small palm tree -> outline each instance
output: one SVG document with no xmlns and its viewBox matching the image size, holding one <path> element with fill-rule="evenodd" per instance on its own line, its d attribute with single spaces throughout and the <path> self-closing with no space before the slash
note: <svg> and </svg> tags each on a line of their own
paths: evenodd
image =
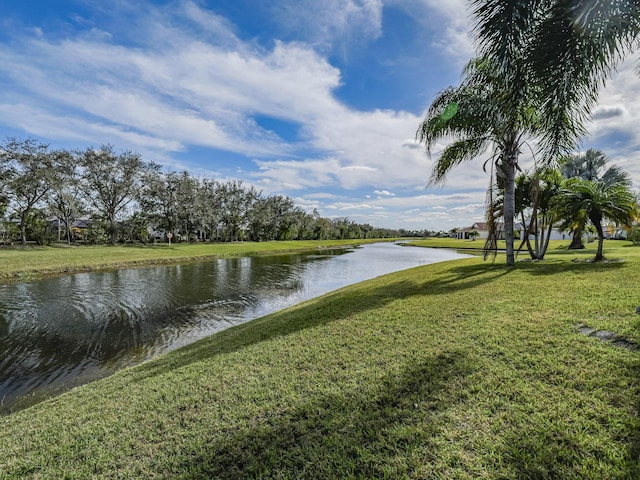
<svg viewBox="0 0 640 480">
<path fill-rule="evenodd" d="M 628 226 L 638 217 L 638 203 L 629 186 L 621 183 L 610 185 L 601 181 L 592 181 L 579 178 L 574 178 L 566 181 L 558 198 L 558 210 L 563 218 L 565 227 L 588 218 L 595 228 L 598 236 L 598 249 L 593 261 L 600 261 L 604 259 L 603 250 L 604 233 L 602 226 L 603 219 L 607 219 L 621 225 Z"/>
<path fill-rule="evenodd" d="M 535 170 L 532 174 L 522 174 L 516 180 L 516 210 L 520 213 L 522 225 L 525 229 L 521 245 L 526 244 L 531 259 L 542 260 L 546 253 L 553 228 L 558 219 L 558 214 L 554 206 L 554 200 L 560 188 L 562 181 L 562 177 L 558 169 L 543 168 Z M 525 211 L 530 213 L 529 222 L 525 217 Z M 534 242 L 532 246 L 530 238 L 532 234 Z"/>
<path fill-rule="evenodd" d="M 564 158 L 560 161 L 560 167 L 562 174 L 565 178 L 579 178 L 590 181 L 597 181 L 602 182 L 607 185 L 622 184 L 631 187 L 632 183 L 630 175 L 619 167 L 615 165 L 608 165 L 608 159 L 603 151 L 596 149 L 589 149 L 584 153 L 571 155 Z M 587 217 L 578 220 L 571 226 L 572 236 L 572 241 L 568 249 L 583 249 L 582 235 Z"/>
</svg>

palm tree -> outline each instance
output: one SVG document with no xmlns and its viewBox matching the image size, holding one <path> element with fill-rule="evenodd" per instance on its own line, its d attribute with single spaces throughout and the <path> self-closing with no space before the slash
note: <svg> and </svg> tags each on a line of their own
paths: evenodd
<svg viewBox="0 0 640 480">
<path fill-rule="evenodd" d="M 558 199 L 558 208 L 565 221 L 565 225 L 569 225 L 584 218 L 588 219 L 596 229 L 598 237 L 598 249 L 593 261 L 600 261 L 604 259 L 603 250 L 604 233 L 602 226 L 602 222 L 605 218 L 618 224 L 629 226 L 638 215 L 638 207 L 637 200 L 627 185 L 620 183 L 608 184 L 602 181 L 594 181 L 577 178 L 567 180 Z"/>
<path fill-rule="evenodd" d="M 525 228 L 524 235 L 520 248 L 525 244 L 532 259 L 542 260 L 546 253 L 553 228 L 558 219 L 558 213 L 554 204 L 554 200 L 558 193 L 562 182 L 562 176 L 557 169 L 541 168 L 536 170 L 531 174 L 521 174 L 516 180 L 516 209 L 520 214 L 522 224 Z M 525 212 L 531 212 L 528 225 L 525 216 Z M 534 245 L 531 244 L 530 235 L 534 236 Z"/>
<path fill-rule="evenodd" d="M 630 175 L 619 167 L 615 165 L 611 165 L 607 168 L 608 159 L 602 150 L 595 149 L 589 149 L 585 153 L 572 155 L 568 156 L 561 160 L 560 167 L 562 174 L 565 178 L 579 178 L 590 181 L 597 181 L 602 182 L 606 185 L 622 184 L 630 188 L 632 184 Z M 587 218 L 582 218 L 571 228 L 572 232 L 572 241 L 568 248 L 571 249 L 583 249 L 582 234 Z"/>
<path fill-rule="evenodd" d="M 585 125 L 596 102 L 599 90 L 619 60 L 623 58 L 640 36 L 640 0 L 619 0 L 608 2 L 588 0 L 470 0 L 476 22 L 474 30 L 479 56 L 493 70 L 489 78 L 479 78 L 469 74 L 461 86 L 443 91 L 432 105 L 418 133 L 429 149 L 434 143 L 429 139 L 452 135 L 458 138 L 449 151 L 445 150 L 434 170 L 433 180 L 442 179 L 452 167 L 485 151 L 489 142 L 495 144 L 496 173 L 503 178 L 504 193 L 505 238 L 507 245 L 507 264 L 513 265 L 513 206 L 515 173 L 523 133 L 535 133 L 540 136 L 540 151 L 544 154 L 543 163 L 552 164 L 559 154 L 573 149 L 578 139 L 586 133 Z M 487 108 L 463 106 L 454 98 L 465 95 L 466 86 L 476 82 L 477 88 L 472 97 L 489 100 Z M 479 122 L 496 119 L 497 111 L 505 123 L 499 128 L 489 124 L 483 131 Z M 534 128 L 529 115 L 533 111 L 538 119 Z M 488 92 L 479 92 L 478 88 L 487 88 Z M 461 121 L 450 121 L 457 115 Z"/>
<path fill-rule="evenodd" d="M 527 139 L 539 133 L 536 111 L 537 98 L 534 90 L 514 92 L 512 86 L 495 63 L 482 57 L 471 61 L 464 70 L 465 76 L 459 86 L 446 88 L 434 100 L 417 132 L 418 139 L 426 144 L 427 152 L 431 155 L 433 146 L 439 141 L 453 139 L 436 160 L 429 184 L 441 184 L 450 170 L 461 163 L 472 160 L 492 148 L 492 159 L 499 182 L 504 188 L 504 231 L 506 243 L 506 263 L 513 266 L 515 262 L 514 250 L 515 178 L 520 150 Z"/>
</svg>

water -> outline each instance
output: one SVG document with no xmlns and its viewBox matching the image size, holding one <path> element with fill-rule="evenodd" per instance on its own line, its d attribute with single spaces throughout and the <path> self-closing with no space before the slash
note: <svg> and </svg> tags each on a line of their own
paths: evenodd
<svg viewBox="0 0 640 480">
<path fill-rule="evenodd" d="M 25 406 L 43 398 L 108 375 L 124 367 L 136 364 L 237 324 L 259 317 L 341 287 L 394 271 L 465 256 L 448 250 L 405 247 L 388 243 L 380 243 L 349 250 L 328 250 L 317 253 L 235 258 L 179 265 L 129 269 L 106 272 L 83 273 L 33 282 L 0 286 L 0 411 L 7 412 L 15 406 Z"/>
</svg>

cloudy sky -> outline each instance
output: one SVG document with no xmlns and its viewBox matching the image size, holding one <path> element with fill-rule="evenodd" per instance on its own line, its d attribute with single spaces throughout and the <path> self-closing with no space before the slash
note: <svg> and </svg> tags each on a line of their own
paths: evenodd
<svg viewBox="0 0 640 480">
<path fill-rule="evenodd" d="M 110 143 L 118 150 L 132 150 L 170 170 L 182 170 L 220 180 L 239 178 L 270 194 L 286 194 L 307 210 L 317 208 L 322 216 L 348 218 L 382 227 L 444 230 L 481 220 L 488 177 L 482 170 L 483 158 L 454 170 L 443 187 L 426 189 L 432 161 L 413 139 L 424 112 L 438 91 L 458 82 L 462 66 L 474 54 L 465 0 L 135 0 L 1 0 L 0 5 L 0 137 L 35 138 L 54 147 L 83 148 Z M 598 147 L 640 180 L 639 143 L 640 129 L 640 78 L 634 74 L 634 60 L 622 65 L 603 93 L 584 147 Z"/>
</svg>

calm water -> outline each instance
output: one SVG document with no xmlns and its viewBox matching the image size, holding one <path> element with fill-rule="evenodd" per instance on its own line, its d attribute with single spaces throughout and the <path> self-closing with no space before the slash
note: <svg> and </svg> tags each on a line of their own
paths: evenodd
<svg viewBox="0 0 640 480">
<path fill-rule="evenodd" d="M 465 256 L 447 250 L 406 247 L 381 242 L 352 250 L 330 250 L 320 253 L 236 258 L 181 265 L 128 269 L 109 272 L 83 273 L 33 282 L 0 286 L 0 411 L 7 411 L 18 401 L 24 406 L 41 398 L 108 375 L 117 370 L 187 344 L 236 324 L 247 321 L 347 285 L 394 271 Z"/>
</svg>

